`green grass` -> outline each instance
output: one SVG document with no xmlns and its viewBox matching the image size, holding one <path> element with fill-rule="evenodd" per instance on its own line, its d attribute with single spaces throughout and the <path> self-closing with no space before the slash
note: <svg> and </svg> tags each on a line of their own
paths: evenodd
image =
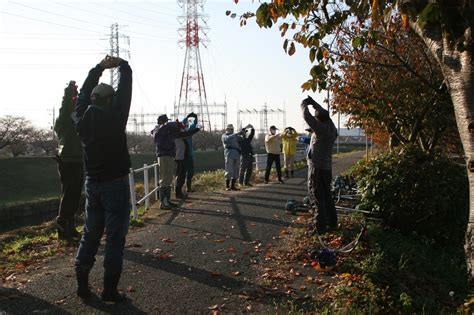
<svg viewBox="0 0 474 315">
<path fill-rule="evenodd" d="M 64 244 L 57 240 L 54 222 L 51 221 L 40 225 L 16 230 L 10 233 L 2 234 L 0 238 L 0 278 L 8 272 L 12 270 L 22 271 L 29 266 L 47 257 L 51 257 L 57 253 L 65 250 Z"/>
<path fill-rule="evenodd" d="M 42 199 L 57 198 L 60 193 L 60 184 L 56 161 L 49 157 L 21 157 L 19 158 L 6 158 L 0 159 L 0 207 L 10 204 Z M 194 158 L 195 170 L 196 173 L 215 170 L 223 167 L 224 163 L 223 151 L 208 151 L 206 152 L 195 152 Z M 132 167 L 137 168 L 141 167 L 146 163 L 150 165 L 156 162 L 155 154 L 141 154 L 139 155 L 131 155 Z M 142 180 L 138 175 L 137 181 Z"/>
</svg>

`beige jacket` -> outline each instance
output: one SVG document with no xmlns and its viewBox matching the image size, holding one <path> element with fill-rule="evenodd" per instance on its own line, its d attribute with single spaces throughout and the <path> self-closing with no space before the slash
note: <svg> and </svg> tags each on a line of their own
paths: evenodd
<svg viewBox="0 0 474 315">
<path fill-rule="evenodd" d="M 266 152 L 272 154 L 280 154 L 281 152 L 281 134 L 272 135 L 270 133 L 265 136 L 265 144 Z"/>
</svg>

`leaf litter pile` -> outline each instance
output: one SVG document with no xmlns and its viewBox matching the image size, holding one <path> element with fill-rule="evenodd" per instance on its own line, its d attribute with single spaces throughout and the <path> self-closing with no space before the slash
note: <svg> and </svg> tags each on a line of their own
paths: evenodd
<svg viewBox="0 0 474 315">
<path fill-rule="evenodd" d="M 259 277 L 258 281 L 262 288 L 254 302 L 259 303 L 264 298 L 272 298 L 276 311 L 286 312 L 291 311 L 318 312 L 324 309 L 329 310 L 356 308 L 355 302 L 362 300 L 354 295 L 361 295 L 363 299 L 371 299 L 371 292 L 367 292 L 364 277 L 359 274 L 351 272 L 348 266 L 354 261 L 360 260 L 371 251 L 362 240 L 350 255 L 337 255 L 337 263 L 333 270 L 325 272 L 318 268 L 318 262 L 311 257 L 311 251 L 323 249 L 317 237 L 313 235 L 309 227 L 312 220 L 309 216 L 302 215 L 293 219 L 291 227 L 281 230 L 280 235 L 273 238 L 280 239 L 278 247 L 272 247 L 267 249 L 263 263 L 259 267 Z M 361 229 L 360 218 L 345 216 L 340 218 L 337 231 L 328 233 L 322 236 L 324 243 L 332 249 L 338 249 L 353 241 Z M 378 292 L 382 297 L 384 292 Z"/>
</svg>

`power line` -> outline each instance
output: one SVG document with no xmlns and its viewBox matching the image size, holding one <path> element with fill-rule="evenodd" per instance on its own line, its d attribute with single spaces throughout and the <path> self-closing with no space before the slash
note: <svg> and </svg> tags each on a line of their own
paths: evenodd
<svg viewBox="0 0 474 315">
<path fill-rule="evenodd" d="M 153 12 L 153 14 L 157 14 L 169 16 L 175 18 L 176 18 L 176 15 L 174 14 L 167 13 L 156 11 L 141 7 L 136 7 L 138 6 L 131 5 L 128 3 L 124 3 L 120 2 L 121 5 L 123 5 L 140 10 L 148 12 Z M 176 13 L 178 13 L 177 11 Z"/>
<path fill-rule="evenodd" d="M 93 33 L 102 34 L 103 36 L 103 33 L 79 27 L 67 25 L 62 24 L 53 22 L 46 21 L 39 19 L 29 17 L 1 10 L 0 13 L 17 17 L 34 21 L 42 23 L 44 23 L 59 26 L 68 28 L 73 29 L 85 31 Z"/>
<path fill-rule="evenodd" d="M 13 1 L 9 1 L 9 3 L 10 3 L 27 8 L 41 12 L 52 15 L 58 16 L 75 21 L 82 23 L 99 26 L 103 28 L 106 28 L 107 26 L 96 23 L 83 20 L 67 16 L 62 14 L 56 13 L 50 11 L 37 8 L 27 5 L 19 3 Z"/>
<path fill-rule="evenodd" d="M 130 23 L 138 24 L 155 27 L 163 28 L 163 26 L 157 24 L 153 24 L 135 20 L 125 19 L 127 18 L 118 17 L 101 13 L 99 13 L 95 11 L 82 8 L 75 7 L 67 4 L 62 3 L 54 2 L 56 4 L 62 6 L 89 13 L 103 17 L 107 17 L 111 18 L 115 20 L 119 20 L 124 21 Z"/>
<path fill-rule="evenodd" d="M 129 12 L 129 11 L 119 9 L 114 7 L 112 8 L 96 3 L 92 3 L 95 5 L 100 7 L 114 10 L 130 16 L 142 19 L 150 20 L 151 21 L 155 21 L 155 20 L 150 18 L 139 15 L 134 14 Z M 161 28 L 162 26 L 155 24 L 149 24 Z"/>
</svg>

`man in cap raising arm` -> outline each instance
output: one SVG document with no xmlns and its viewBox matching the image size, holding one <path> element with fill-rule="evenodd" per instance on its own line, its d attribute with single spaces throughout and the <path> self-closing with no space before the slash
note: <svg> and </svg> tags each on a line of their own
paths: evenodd
<svg viewBox="0 0 474 315">
<path fill-rule="evenodd" d="M 337 229 L 337 216 L 335 206 L 332 198 L 330 185 L 332 178 L 332 151 L 337 135 L 336 127 L 330 118 L 329 112 L 322 108 L 322 106 L 309 97 L 301 102 L 301 108 L 305 121 L 311 128 L 313 132 L 311 137 L 310 148 L 308 154 L 308 190 L 310 199 L 313 206 L 316 206 L 315 213 L 316 232 L 323 233 L 330 229 Z M 309 104 L 313 106 L 315 110 L 315 117 L 311 114 L 308 108 Z"/>
<path fill-rule="evenodd" d="M 81 240 L 76 259 L 76 276 L 78 284 L 77 295 L 86 300 L 91 294 L 88 285 L 88 279 L 89 273 L 95 261 L 95 257 L 105 228 L 107 234 L 104 261 L 104 288 L 102 294 L 102 300 L 106 301 L 119 302 L 126 298 L 117 291 L 117 286 L 122 272 L 125 238 L 128 231 L 130 215 L 130 190 L 128 177 L 130 162 L 125 131 L 130 109 L 132 93 L 132 71 L 127 61 L 114 57 L 107 57 L 91 70 L 81 89 L 76 107 L 76 127 L 84 149 L 84 157 L 86 181 L 85 185 L 86 201 L 84 234 Z M 116 93 L 112 86 L 102 83 L 98 85 L 99 79 L 105 69 L 109 69 L 119 67 L 120 79 Z"/>
</svg>

